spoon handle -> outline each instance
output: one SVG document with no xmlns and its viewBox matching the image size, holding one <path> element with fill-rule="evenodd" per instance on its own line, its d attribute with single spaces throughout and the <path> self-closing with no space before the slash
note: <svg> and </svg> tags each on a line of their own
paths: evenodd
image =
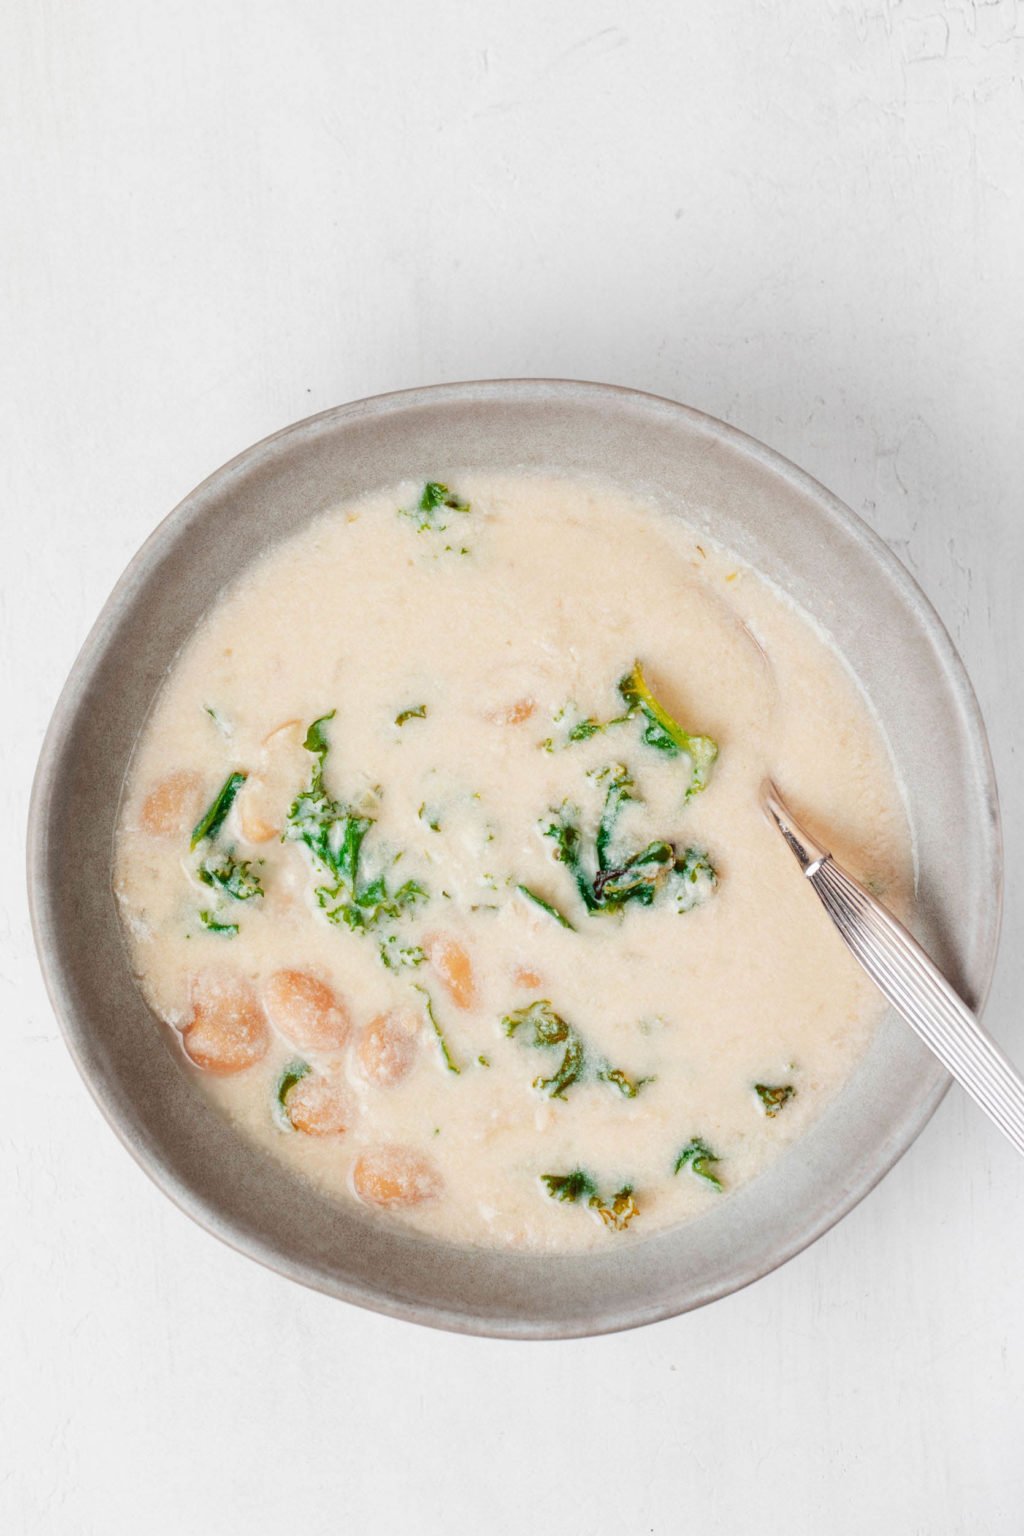
<svg viewBox="0 0 1024 1536">
<path fill-rule="evenodd" d="M 1024 1079 L 908 931 L 796 823 L 774 785 L 767 782 L 762 792 L 763 806 L 779 828 L 847 946 L 890 1003 L 913 1028 L 952 1075 L 1020 1152 L 1024 1153 Z"/>
</svg>

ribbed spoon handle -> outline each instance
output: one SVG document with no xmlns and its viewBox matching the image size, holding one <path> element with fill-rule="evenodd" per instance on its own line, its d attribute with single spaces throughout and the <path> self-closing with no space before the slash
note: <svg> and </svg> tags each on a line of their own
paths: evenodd
<svg viewBox="0 0 1024 1536">
<path fill-rule="evenodd" d="M 914 1029 L 942 1063 L 1020 1152 L 1024 1153 L 1024 1079 L 916 941 L 897 919 L 802 830 L 786 807 L 774 785 L 766 783 L 762 795 L 765 808 L 779 828 L 847 946 L 891 1004 Z"/>
</svg>

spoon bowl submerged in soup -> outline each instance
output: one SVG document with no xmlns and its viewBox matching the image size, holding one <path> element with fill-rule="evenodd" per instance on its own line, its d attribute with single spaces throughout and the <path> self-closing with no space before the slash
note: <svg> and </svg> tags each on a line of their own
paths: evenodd
<svg viewBox="0 0 1024 1536">
<path fill-rule="evenodd" d="M 863 1054 L 884 1009 L 758 810 L 757 788 L 769 769 L 851 868 L 905 912 L 914 884 L 909 831 L 891 759 L 867 702 L 822 634 L 773 587 L 697 536 L 665 508 L 585 480 L 451 473 L 446 481 L 408 482 L 338 509 L 263 557 L 221 598 L 172 667 L 137 747 L 119 818 L 115 880 L 134 968 L 154 1012 L 179 1034 L 183 1065 L 246 1133 L 331 1192 L 439 1238 L 525 1250 L 573 1250 L 625 1242 L 704 1213 L 775 1160 L 821 1113 Z"/>
</svg>

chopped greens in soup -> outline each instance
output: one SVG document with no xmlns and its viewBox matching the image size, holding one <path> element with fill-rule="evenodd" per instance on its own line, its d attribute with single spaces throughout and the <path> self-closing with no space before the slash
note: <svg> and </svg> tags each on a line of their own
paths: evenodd
<svg viewBox="0 0 1024 1536">
<path fill-rule="evenodd" d="M 255 562 L 220 599 L 172 667 L 139 742 L 119 818 L 115 881 L 134 967 L 152 1010 L 178 1034 L 184 1066 L 244 1132 L 334 1195 L 439 1238 L 535 1252 L 621 1244 L 711 1210 L 778 1158 L 819 1116 L 866 1050 L 883 1009 L 758 809 L 758 785 L 770 770 L 799 808 L 828 830 L 838 854 L 905 911 L 913 889 L 910 838 L 892 764 L 868 705 L 823 635 L 783 595 L 664 506 L 585 480 L 454 472 L 341 505 Z"/>
</svg>

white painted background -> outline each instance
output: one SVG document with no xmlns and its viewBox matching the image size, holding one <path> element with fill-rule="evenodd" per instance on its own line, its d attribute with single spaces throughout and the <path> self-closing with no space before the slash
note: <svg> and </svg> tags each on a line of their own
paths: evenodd
<svg viewBox="0 0 1024 1536">
<path fill-rule="evenodd" d="M 1024 1166 L 956 1093 L 885 1184 L 834 1233 L 776 1275 L 703 1313 L 606 1341 L 530 1347 L 445 1337 L 348 1309 L 262 1271 L 202 1234 L 152 1189 L 102 1122 L 62 1047 L 31 953 L 20 864 L 29 779 L 50 708 L 89 624 L 125 562 L 161 516 L 212 468 L 276 427 L 345 399 L 429 381 L 520 373 L 626 382 L 702 406 L 765 440 L 822 479 L 884 535 L 936 602 L 971 668 L 989 724 L 1004 801 L 1010 888 L 989 1026 L 1024 1058 L 1023 529 L 1022 525 L 1024 5 L 1012 0 L 362 0 L 10 0 L 0 9 L 2 504 L 0 719 L 3 1095 L 0 1123 L 0 1529 L 11 1535 L 322 1533 L 758 1536 L 1015 1536 L 1024 1531 Z"/>
</svg>

